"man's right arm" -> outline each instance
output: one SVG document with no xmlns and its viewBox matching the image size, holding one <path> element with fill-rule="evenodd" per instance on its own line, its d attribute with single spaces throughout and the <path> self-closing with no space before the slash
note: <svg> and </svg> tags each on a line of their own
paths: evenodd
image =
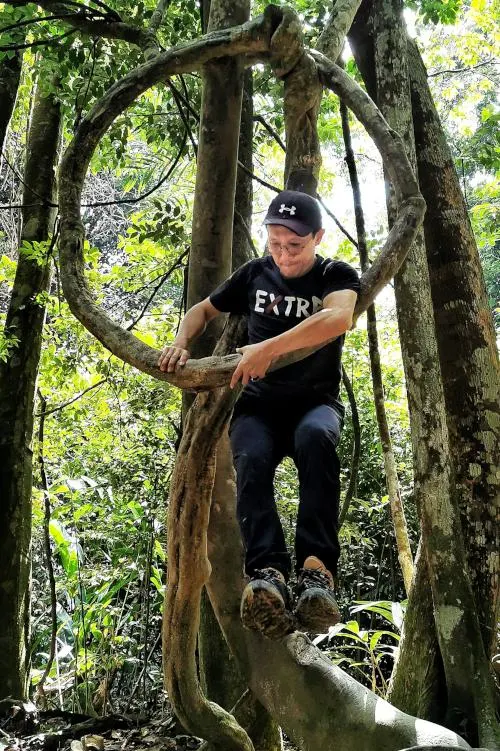
<svg viewBox="0 0 500 751">
<path fill-rule="evenodd" d="M 168 372 L 174 372 L 176 368 L 184 366 L 187 361 L 190 357 L 189 347 L 192 342 L 203 333 L 208 322 L 220 314 L 220 311 L 212 305 L 209 298 L 206 298 L 189 309 L 182 321 L 177 335 L 173 343 L 165 347 L 162 352 L 158 361 L 160 370 Z"/>
</svg>

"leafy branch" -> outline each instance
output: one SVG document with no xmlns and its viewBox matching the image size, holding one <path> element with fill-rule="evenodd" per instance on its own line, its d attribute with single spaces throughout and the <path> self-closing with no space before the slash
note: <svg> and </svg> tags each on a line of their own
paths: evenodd
<svg viewBox="0 0 500 751">
<path fill-rule="evenodd" d="M 89 10 L 92 16 L 97 12 L 74 0 L 64 0 L 60 2 L 56 0 L 39 0 L 36 4 L 46 10 L 54 11 L 54 15 L 62 15 L 61 20 L 73 27 L 72 33 L 78 30 L 91 36 L 100 36 L 106 38 L 121 40 L 135 45 L 146 51 L 154 48 L 158 51 L 159 47 L 154 32 L 140 28 L 128 22 L 124 22 L 116 12 L 100 0 L 91 0 L 104 11 L 102 18 L 89 17 Z M 16 7 L 31 4 L 23 0 L 14 0 L 8 4 Z M 67 13 L 68 7 L 74 7 L 83 12 Z M 39 40 L 44 43 L 55 43 L 50 40 Z M 27 43 L 26 47 L 34 46 L 34 43 Z M 21 47 L 8 47 L 8 49 L 18 49 Z"/>
<path fill-rule="evenodd" d="M 143 317 L 149 306 L 163 285 L 173 272 L 175 270 L 181 266 L 183 260 L 189 253 L 189 248 L 183 252 L 170 267 L 160 278 L 160 280 L 151 293 L 137 318 L 125 329 L 129 331 L 132 330 Z"/>
<path fill-rule="evenodd" d="M 500 62 L 492 58 L 472 66 L 464 66 L 452 69 L 445 69 L 431 73 L 427 74 L 428 78 L 446 74 L 459 74 L 472 71 L 485 66 L 494 65 L 492 66 L 500 65 Z"/>
<path fill-rule="evenodd" d="M 43 22 L 58 20 L 62 20 L 73 17 L 75 15 L 72 13 L 63 13 L 65 14 L 52 15 L 27 19 L 10 24 L 1 28 L 0 29 L 0 34 L 6 33 L 11 30 L 18 30 L 19 28 L 28 26 Z M 88 19 L 92 19 L 92 15 L 87 15 Z"/>
<path fill-rule="evenodd" d="M 0 52 L 19 50 L 43 46 L 51 46 L 57 44 L 62 40 L 71 36 L 76 33 L 77 29 L 71 29 L 57 36 L 46 39 L 35 40 L 30 42 L 26 42 L 17 44 L 16 43 L 5 45 L 0 45 Z"/>
<path fill-rule="evenodd" d="M 86 394 L 102 385 L 108 381 L 108 377 L 106 377 L 92 385 L 88 387 L 79 393 L 69 400 L 55 407 L 48 409 L 42 404 L 42 409 L 39 413 L 35 414 L 35 417 L 44 417 L 46 416 L 62 410 L 66 407 L 82 398 Z"/>
</svg>

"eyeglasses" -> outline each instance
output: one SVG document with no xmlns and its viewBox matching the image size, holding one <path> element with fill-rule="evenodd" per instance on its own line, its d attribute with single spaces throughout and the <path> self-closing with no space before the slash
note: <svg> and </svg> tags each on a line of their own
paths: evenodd
<svg viewBox="0 0 500 751">
<path fill-rule="evenodd" d="M 270 253 L 274 255 L 278 255 L 284 252 L 291 257 L 298 256 L 305 248 L 313 238 L 311 237 L 304 243 L 295 242 L 291 242 L 284 244 L 276 241 L 272 241 L 268 240 L 268 248 Z"/>
</svg>

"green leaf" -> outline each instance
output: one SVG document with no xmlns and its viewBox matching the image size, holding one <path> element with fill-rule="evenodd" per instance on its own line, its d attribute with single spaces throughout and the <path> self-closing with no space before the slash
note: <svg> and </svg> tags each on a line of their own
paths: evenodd
<svg viewBox="0 0 500 751">
<path fill-rule="evenodd" d="M 160 541 L 161 540 L 156 539 L 154 543 L 154 552 L 157 557 L 164 563 L 166 560 L 166 552 L 163 546 Z"/>
<path fill-rule="evenodd" d="M 360 633 L 360 630 L 358 622 L 354 620 L 351 620 L 344 624 L 345 629 L 357 635 L 361 634 Z"/>
<path fill-rule="evenodd" d="M 93 510 L 92 504 L 88 503 L 76 508 L 73 515 L 74 522 L 76 522 Z"/>
<path fill-rule="evenodd" d="M 50 486 L 49 491 L 52 494 L 60 494 L 65 493 L 69 491 L 69 488 L 67 484 L 63 484 L 59 483 L 60 484 L 52 485 Z"/>
<path fill-rule="evenodd" d="M 78 569 L 78 556 L 76 543 L 73 537 L 64 527 L 59 520 L 51 519 L 49 523 L 49 532 L 55 544 L 56 549 L 59 554 L 63 568 L 68 577 L 74 576 Z"/>
<path fill-rule="evenodd" d="M 369 643 L 370 650 L 373 651 L 375 650 L 380 640 L 384 636 L 388 636 L 397 640 L 399 640 L 399 635 L 394 633 L 390 631 L 382 630 L 377 631 L 373 632 L 370 638 Z"/>
<path fill-rule="evenodd" d="M 19 252 L 21 256 L 31 261 L 40 266 L 44 266 L 48 261 L 47 253 L 50 246 L 50 241 L 48 240 L 40 242 L 24 240 L 19 248 Z"/>
</svg>

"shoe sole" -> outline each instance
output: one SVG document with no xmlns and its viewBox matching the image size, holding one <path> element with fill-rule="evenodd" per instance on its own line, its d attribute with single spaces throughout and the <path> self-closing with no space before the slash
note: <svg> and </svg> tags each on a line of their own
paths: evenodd
<svg viewBox="0 0 500 751">
<path fill-rule="evenodd" d="M 325 596 L 325 592 L 320 589 L 317 590 L 311 589 L 302 594 L 299 600 L 294 614 L 298 622 L 303 629 L 312 633 L 323 633 L 328 631 L 329 627 L 336 625 L 341 619 L 340 613 L 336 602 L 329 597 Z"/>
<path fill-rule="evenodd" d="M 270 584 L 265 581 L 259 581 L 256 587 L 256 582 L 252 582 L 246 586 L 242 597 L 240 614 L 243 625 L 250 630 L 256 631 L 271 639 L 280 639 L 296 630 L 295 622 L 292 614 L 287 610 L 283 599 Z"/>
</svg>

